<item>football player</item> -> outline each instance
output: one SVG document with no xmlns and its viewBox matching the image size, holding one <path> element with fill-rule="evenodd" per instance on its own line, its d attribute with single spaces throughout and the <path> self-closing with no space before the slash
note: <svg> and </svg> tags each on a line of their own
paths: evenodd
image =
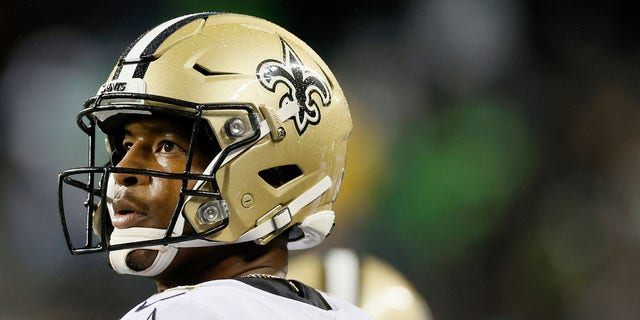
<svg viewBox="0 0 640 320">
<path fill-rule="evenodd" d="M 337 81 L 325 62 L 306 44 L 288 31 L 266 20 L 246 15 L 207 12 L 182 16 L 165 22 L 144 33 L 125 50 L 107 80 L 85 104 L 76 122 L 89 139 L 88 166 L 64 171 L 59 178 L 60 212 L 69 249 L 74 254 L 107 252 L 109 263 L 116 272 L 152 278 L 157 284 L 158 292 L 129 311 L 123 319 L 367 319 L 366 314 L 353 305 L 286 277 L 289 250 L 310 248 L 323 241 L 334 225 L 333 203 L 339 191 L 345 163 L 347 141 L 351 130 L 351 120 L 347 102 Z M 71 224 L 80 210 L 83 222 L 81 236 Z M 109 153 L 103 166 L 99 153 L 101 136 Z M 77 210 L 68 203 L 76 198 L 78 188 L 84 193 Z"/>
</svg>

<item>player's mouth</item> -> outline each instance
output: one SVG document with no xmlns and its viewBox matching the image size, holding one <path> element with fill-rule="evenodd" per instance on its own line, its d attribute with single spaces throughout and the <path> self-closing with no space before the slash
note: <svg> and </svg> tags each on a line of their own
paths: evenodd
<svg viewBox="0 0 640 320">
<path fill-rule="evenodd" d="M 111 217 L 111 222 L 113 227 L 121 229 L 133 227 L 137 226 L 141 226 L 141 221 L 146 218 L 147 215 L 133 203 L 131 201 L 124 199 L 120 199 L 113 202 L 113 209 L 114 213 Z"/>
</svg>

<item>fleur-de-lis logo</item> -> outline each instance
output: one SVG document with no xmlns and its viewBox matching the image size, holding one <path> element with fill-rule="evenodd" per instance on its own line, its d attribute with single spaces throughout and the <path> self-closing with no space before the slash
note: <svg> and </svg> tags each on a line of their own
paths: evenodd
<svg viewBox="0 0 640 320">
<path fill-rule="evenodd" d="M 295 117 L 295 124 L 298 132 L 301 136 L 307 128 L 309 124 L 319 124 L 321 116 L 318 104 L 319 103 L 325 108 L 331 103 L 331 95 L 328 86 L 322 78 L 302 64 L 301 60 L 287 42 L 281 38 L 283 53 L 283 60 L 281 61 L 270 59 L 262 61 L 257 68 L 257 76 L 262 86 L 271 92 L 275 92 L 277 84 L 283 83 L 289 90 L 282 96 L 279 103 L 279 107 L 281 108 L 293 103 L 298 105 L 298 112 Z M 313 98 L 316 93 L 318 98 Z"/>
</svg>

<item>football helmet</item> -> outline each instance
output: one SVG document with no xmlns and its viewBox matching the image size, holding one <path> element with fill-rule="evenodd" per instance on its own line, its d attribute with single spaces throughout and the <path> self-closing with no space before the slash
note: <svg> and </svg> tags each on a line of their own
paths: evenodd
<svg viewBox="0 0 640 320">
<path fill-rule="evenodd" d="M 347 102 L 337 80 L 323 60 L 304 42 L 286 30 L 268 21 L 247 15 L 205 12 L 182 16 L 165 22 L 149 30 L 132 43 L 121 56 L 105 84 L 86 102 L 77 117 L 77 124 L 89 139 L 88 166 L 64 170 L 59 176 L 59 209 L 68 248 L 74 254 L 108 251 L 112 267 L 118 272 L 152 276 L 162 272 L 171 261 L 180 247 L 210 246 L 252 241 L 263 244 L 285 231 L 289 232 L 289 249 L 303 249 L 316 245 L 328 235 L 334 224 L 333 204 L 339 191 L 345 165 L 347 142 L 352 126 Z M 161 115 L 193 121 L 193 135 L 186 168 L 179 174 L 118 167 L 117 132 L 124 119 L 139 115 Z M 111 205 L 114 173 L 144 175 L 157 179 L 177 179 L 183 182 L 178 202 L 167 229 L 136 228 L 114 229 L 109 222 L 114 210 Z M 214 146 L 211 151 L 217 153 L 203 174 L 191 172 L 189 164 L 193 156 L 195 135 L 207 132 Z M 124 264 L 125 254 L 137 248 L 155 249 L 159 252 L 156 262 L 147 270 L 133 271 Z M 106 149 L 105 165 L 100 165 L 99 149 Z M 182 233 L 187 223 L 196 232 Z M 71 226 L 73 220 L 81 220 L 81 226 Z M 100 140 L 106 140 L 106 146 L 100 146 Z"/>
</svg>

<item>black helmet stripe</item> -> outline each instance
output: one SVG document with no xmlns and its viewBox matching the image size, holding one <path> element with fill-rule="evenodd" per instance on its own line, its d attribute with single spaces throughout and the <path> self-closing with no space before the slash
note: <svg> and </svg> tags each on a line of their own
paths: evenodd
<svg viewBox="0 0 640 320">
<path fill-rule="evenodd" d="M 214 14 L 209 12 L 204 12 L 184 16 L 173 19 L 161 24 L 146 32 L 129 46 L 121 58 L 112 80 L 120 79 L 139 78 L 143 78 L 151 61 L 150 57 L 165 40 L 178 29 L 187 24 L 195 20 Z"/>
</svg>

